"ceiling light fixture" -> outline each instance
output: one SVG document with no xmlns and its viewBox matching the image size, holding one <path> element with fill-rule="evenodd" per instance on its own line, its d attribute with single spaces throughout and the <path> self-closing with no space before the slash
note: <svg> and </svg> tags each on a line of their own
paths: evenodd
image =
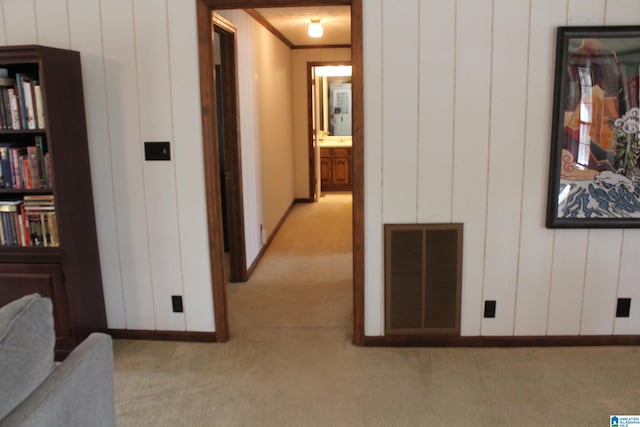
<svg viewBox="0 0 640 427">
<path fill-rule="evenodd" d="M 313 38 L 318 38 L 322 37 L 323 33 L 323 28 L 320 22 L 320 19 L 312 19 L 308 27 L 308 35 Z"/>
</svg>

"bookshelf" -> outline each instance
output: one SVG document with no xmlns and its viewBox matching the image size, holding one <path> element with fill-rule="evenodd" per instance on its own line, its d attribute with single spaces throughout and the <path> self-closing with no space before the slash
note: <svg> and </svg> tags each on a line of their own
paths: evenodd
<svg viewBox="0 0 640 427">
<path fill-rule="evenodd" d="M 79 52 L 34 45 L 0 47 L 0 169 L 2 173 L 0 186 L 0 305 L 27 294 L 37 292 L 52 299 L 56 334 L 56 355 L 63 358 L 91 332 L 106 330 L 106 318 L 100 268 L 91 180 Z"/>
</svg>

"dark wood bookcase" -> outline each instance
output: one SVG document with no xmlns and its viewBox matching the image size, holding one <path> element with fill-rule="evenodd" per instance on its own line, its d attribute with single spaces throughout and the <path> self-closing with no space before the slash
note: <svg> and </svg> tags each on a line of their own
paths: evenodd
<svg viewBox="0 0 640 427">
<path fill-rule="evenodd" d="M 34 146 L 36 139 L 44 142 L 43 152 L 48 153 L 49 181 L 36 188 L 0 188 L 0 202 L 17 201 L 33 195 L 53 196 L 56 227 L 56 242 L 47 244 L 36 239 L 26 246 L 24 235 L 29 235 L 29 226 L 24 226 L 22 242 L 0 245 L 0 305 L 27 294 L 37 292 L 52 299 L 56 334 L 56 356 L 61 359 L 93 331 L 104 331 L 107 327 L 99 258 L 92 190 L 80 58 L 79 52 L 34 45 L 0 47 L 0 69 L 7 69 L 9 79 L 25 74 L 40 84 L 44 124 L 33 129 L 0 129 L 0 146 Z"/>
</svg>

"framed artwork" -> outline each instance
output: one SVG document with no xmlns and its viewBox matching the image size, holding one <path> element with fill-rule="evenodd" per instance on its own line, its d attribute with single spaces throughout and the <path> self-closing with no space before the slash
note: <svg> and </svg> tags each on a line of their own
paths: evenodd
<svg viewBox="0 0 640 427">
<path fill-rule="evenodd" d="M 610 27 L 559 27 L 557 31 L 555 78 L 549 182 L 546 226 L 550 228 L 625 227 L 640 227 L 640 94 L 639 89 L 640 67 L 640 27 L 614 26 Z"/>
</svg>

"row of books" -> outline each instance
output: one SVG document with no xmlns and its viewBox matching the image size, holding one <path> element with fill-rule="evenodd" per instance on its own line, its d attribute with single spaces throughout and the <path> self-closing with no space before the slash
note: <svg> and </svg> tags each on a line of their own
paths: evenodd
<svg viewBox="0 0 640 427">
<path fill-rule="evenodd" d="M 50 159 L 49 153 L 45 153 L 44 142 L 42 136 L 35 136 L 35 144 L 27 146 L 9 143 L 4 144 L 0 143 L 0 188 L 11 189 L 38 189 L 51 188 L 52 181 Z"/>
<path fill-rule="evenodd" d="M 14 78 L 8 77 L 8 70 L 0 68 L 0 128 L 8 130 L 41 129 L 45 128 L 44 110 L 43 105 L 41 85 L 38 79 L 21 73 L 16 73 Z"/>
<path fill-rule="evenodd" d="M 53 195 L 34 195 L 32 196 L 25 196 L 23 200 L 11 201 L 0 201 L 0 214 L 1 218 L 0 237 L 0 246 L 14 246 L 59 247 L 59 240 L 55 208 Z"/>
</svg>

